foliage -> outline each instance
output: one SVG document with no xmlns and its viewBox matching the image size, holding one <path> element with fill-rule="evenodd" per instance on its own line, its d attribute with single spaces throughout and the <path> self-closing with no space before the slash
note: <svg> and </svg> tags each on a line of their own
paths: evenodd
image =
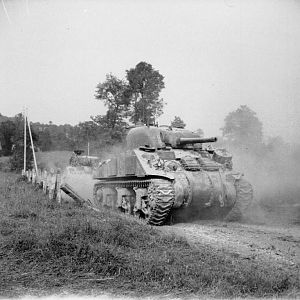
<svg viewBox="0 0 300 300">
<path fill-rule="evenodd" d="M 96 140 L 98 136 L 99 131 L 99 127 L 98 124 L 93 121 L 88 121 L 84 122 L 80 122 L 77 126 L 78 130 L 77 139 L 80 145 L 81 143 L 86 144 L 92 140 Z"/>
<path fill-rule="evenodd" d="M 4 156 L 0 157 L 0 171 L 7 172 L 11 171 L 10 170 L 10 167 L 9 156 Z"/>
<path fill-rule="evenodd" d="M 164 86 L 163 77 L 158 71 L 153 69 L 152 65 L 141 61 L 136 67 L 126 71 L 126 81 L 122 80 L 111 74 L 106 75 L 105 81 L 97 85 L 96 89 L 95 98 L 104 101 L 104 105 L 108 108 L 105 115 L 99 115 L 91 117 L 96 127 L 92 123 L 87 124 L 90 131 L 96 133 L 97 139 L 102 141 L 102 146 L 106 145 L 110 145 L 123 140 L 128 124 L 128 119 L 136 124 L 139 121 L 146 124 L 154 120 L 154 118 L 162 114 L 163 104 L 163 100 L 159 98 L 159 94 Z"/>
<path fill-rule="evenodd" d="M 243 145 L 249 147 L 255 147 L 262 144 L 263 133 L 262 130 L 262 123 L 257 117 L 255 112 L 245 105 L 242 105 L 236 110 L 228 114 L 225 119 L 225 127 L 221 128 L 224 138 L 229 142 L 233 144 L 239 145 Z"/>
<path fill-rule="evenodd" d="M 40 150 L 44 151 L 48 151 L 52 149 L 53 145 L 53 144 L 50 131 L 49 128 L 45 128 L 45 130 L 38 133 L 39 139 L 39 144 Z"/>
<path fill-rule="evenodd" d="M 92 119 L 98 126 L 98 139 L 100 143 L 101 141 L 101 147 L 105 147 L 107 145 L 111 145 L 117 142 L 122 142 L 126 131 L 127 124 L 125 121 L 121 121 L 121 120 L 116 124 L 114 128 L 110 127 L 108 122 L 107 121 L 107 116 L 99 115 L 98 116 L 92 117 Z"/>
<path fill-rule="evenodd" d="M 126 81 L 119 79 L 111 74 L 106 75 L 106 79 L 103 83 L 99 83 L 96 88 L 95 98 L 103 101 L 108 110 L 105 116 L 105 120 L 108 127 L 113 129 L 116 127 L 126 123 L 125 119 L 129 117 L 130 121 L 134 122 L 135 124 L 140 121 L 145 124 L 149 123 L 162 114 L 164 102 L 159 96 L 161 91 L 164 87 L 164 78 L 157 70 L 153 69 L 152 65 L 145 62 L 141 62 L 134 66 L 136 67 L 126 71 Z M 103 120 L 104 116 L 100 116 Z"/>
<path fill-rule="evenodd" d="M 37 146 L 43 151 L 66 150 L 73 150 L 79 142 L 79 130 L 78 126 L 73 126 L 68 124 L 60 125 L 56 125 L 51 122 L 48 124 L 42 124 L 38 122 L 32 124 L 32 129 L 36 132 L 38 137 L 38 141 Z"/>
<path fill-rule="evenodd" d="M 225 126 L 223 129 L 223 138 L 218 139 L 217 146 L 221 148 L 226 147 L 233 155 L 233 162 L 234 170 L 243 172 L 254 188 L 255 196 L 255 201 L 264 207 L 268 207 L 268 211 L 274 211 L 277 220 L 282 219 L 287 219 L 291 216 L 287 213 L 277 213 L 278 206 L 295 205 L 299 198 L 300 189 L 299 180 L 300 172 L 298 167 L 300 155 L 300 147 L 295 144 L 286 144 L 282 138 L 277 136 L 269 138 L 263 137 L 262 130 L 262 124 L 258 119 L 254 111 L 245 106 L 242 106 L 238 109 L 230 113 L 225 120 Z"/>
<path fill-rule="evenodd" d="M 12 154 L 10 161 L 11 169 L 14 170 L 19 170 L 23 169 L 24 159 L 24 119 L 22 115 L 23 114 L 19 114 L 15 116 L 15 133 L 12 138 L 13 147 Z M 29 133 L 28 126 L 26 126 L 26 164 L 27 168 L 31 167 L 32 165 L 33 160 L 33 156 Z M 31 130 L 32 134 L 32 138 L 34 143 L 34 146 L 38 138 L 34 130 Z"/>
<path fill-rule="evenodd" d="M 159 98 L 161 90 L 165 87 L 163 79 L 165 78 L 157 70 L 153 69 L 152 65 L 145 62 L 141 62 L 134 66 L 136 67 L 126 71 L 127 75 L 127 79 L 129 84 L 129 92 L 131 96 L 131 111 L 130 120 L 136 124 L 139 120 L 140 121 L 145 124 L 159 116 L 163 113 L 163 108 L 164 104 L 163 99 Z"/>
<path fill-rule="evenodd" d="M 173 127 L 180 128 L 185 128 L 186 124 L 184 122 L 179 116 L 175 116 L 174 120 L 171 122 L 171 126 Z"/>
<path fill-rule="evenodd" d="M 10 121 L 9 119 L 5 121 L 0 123 L 0 145 L 2 146 L 2 150 L 0 151 L 2 155 L 7 156 L 12 154 L 13 138 L 16 132 L 16 127 L 15 123 L 11 120 Z"/>
<path fill-rule="evenodd" d="M 96 88 L 96 92 L 95 97 L 96 99 L 103 100 L 105 105 L 108 109 L 106 114 L 106 118 L 107 126 L 112 129 L 116 127 L 127 115 L 130 103 L 130 99 L 128 93 L 128 86 L 125 82 L 110 74 L 106 75 L 106 79 L 103 83 L 99 83 Z"/>
</svg>

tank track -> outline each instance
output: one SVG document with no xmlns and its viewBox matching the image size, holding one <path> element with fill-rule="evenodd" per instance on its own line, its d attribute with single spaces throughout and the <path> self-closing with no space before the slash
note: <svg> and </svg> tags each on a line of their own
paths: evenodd
<svg viewBox="0 0 300 300">
<path fill-rule="evenodd" d="M 149 201 L 154 203 L 151 213 L 147 219 L 147 223 L 151 225 L 162 225 L 166 220 L 174 203 L 175 197 L 175 192 L 173 184 L 170 181 L 161 179 L 155 179 L 151 181 L 151 182 L 148 188 L 148 195 Z"/>
<path fill-rule="evenodd" d="M 94 197 L 96 197 L 96 192 L 98 188 L 106 188 L 104 187 L 116 188 L 120 187 L 125 188 L 148 188 L 148 202 L 151 208 L 149 215 L 145 217 L 145 222 L 150 225 L 154 225 L 158 226 L 164 224 L 168 217 L 175 200 L 175 192 L 173 184 L 171 181 L 164 179 L 148 179 L 146 180 L 138 180 L 120 181 L 122 180 L 114 181 L 105 181 L 95 184 L 94 189 Z"/>
<path fill-rule="evenodd" d="M 236 193 L 237 197 L 234 206 L 225 218 L 225 220 L 230 222 L 237 221 L 241 220 L 247 211 L 249 207 L 253 202 L 253 190 L 252 186 L 249 182 L 242 178 L 235 182 Z"/>
</svg>

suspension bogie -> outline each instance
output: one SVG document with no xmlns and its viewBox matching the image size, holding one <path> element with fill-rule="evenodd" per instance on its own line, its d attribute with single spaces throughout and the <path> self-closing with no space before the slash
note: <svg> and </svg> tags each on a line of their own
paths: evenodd
<svg viewBox="0 0 300 300">
<path fill-rule="evenodd" d="M 138 184 L 141 182 L 132 182 L 130 183 L 125 181 L 116 183 L 112 182 L 102 182 L 95 185 L 94 190 L 94 202 L 99 204 L 101 206 L 113 210 L 118 210 L 126 214 L 145 219 L 148 224 L 156 225 L 160 225 L 164 223 L 174 202 L 174 189 L 172 183 L 167 180 L 159 179 L 148 180 L 147 184 Z"/>
</svg>

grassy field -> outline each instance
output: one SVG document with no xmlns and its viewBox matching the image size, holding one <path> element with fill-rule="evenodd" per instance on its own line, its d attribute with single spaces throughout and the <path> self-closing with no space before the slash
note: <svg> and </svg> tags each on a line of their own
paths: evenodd
<svg viewBox="0 0 300 300">
<path fill-rule="evenodd" d="M 166 235 L 156 228 L 145 225 L 140 221 L 111 212 L 105 211 L 96 212 L 85 208 L 77 207 L 67 203 L 60 205 L 47 199 L 42 193 L 20 179 L 17 175 L 9 173 L 0 173 L 0 297 L 59 294 L 64 292 L 94 295 L 106 292 L 133 296 L 160 295 L 178 296 L 233 297 L 292 296 L 299 295 L 300 286 L 299 273 L 285 271 L 274 266 L 234 256 L 228 253 L 218 251 L 206 245 L 194 250 L 185 240 L 174 235 Z"/>
<path fill-rule="evenodd" d="M 9 161 L 10 157 L 6 156 L 7 157 L 2 156 L 1 158 L 0 156 L 0 171 L 8 171 L 10 170 L 10 166 Z"/>
</svg>

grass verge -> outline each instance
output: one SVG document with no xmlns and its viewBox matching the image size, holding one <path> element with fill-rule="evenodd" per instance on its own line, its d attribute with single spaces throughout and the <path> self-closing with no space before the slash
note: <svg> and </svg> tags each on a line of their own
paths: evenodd
<svg viewBox="0 0 300 300">
<path fill-rule="evenodd" d="M 106 211 L 96 212 L 66 204 L 59 205 L 48 200 L 43 194 L 21 180 L 16 175 L 0 172 L 0 296 L 5 297 L 29 294 L 58 294 L 64 292 L 86 294 L 100 294 L 104 291 L 119 294 L 142 295 L 176 294 L 184 295 L 189 294 L 214 297 L 277 296 L 298 295 L 300 288 L 299 273 L 283 270 L 271 265 L 262 265 L 258 262 L 246 260 L 219 252 L 206 245 L 196 250 L 191 248 L 185 240 L 174 235 L 165 235 L 155 228 L 143 224 L 139 221 Z"/>
</svg>

